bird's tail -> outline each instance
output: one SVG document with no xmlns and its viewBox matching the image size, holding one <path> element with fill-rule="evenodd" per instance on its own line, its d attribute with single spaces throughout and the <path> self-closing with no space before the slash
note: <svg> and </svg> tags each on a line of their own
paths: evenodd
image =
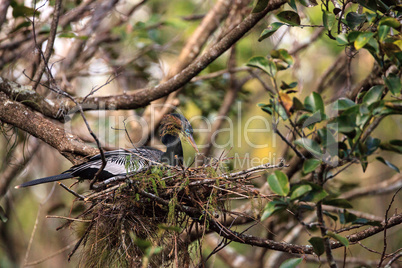
<svg viewBox="0 0 402 268">
<path fill-rule="evenodd" d="M 16 189 L 24 187 L 27 187 L 39 184 L 56 181 L 62 180 L 75 177 L 75 176 L 70 173 L 63 173 L 65 174 L 54 175 L 56 176 L 51 176 L 34 180 L 26 182 L 20 185 L 14 187 L 16 188 Z"/>
</svg>

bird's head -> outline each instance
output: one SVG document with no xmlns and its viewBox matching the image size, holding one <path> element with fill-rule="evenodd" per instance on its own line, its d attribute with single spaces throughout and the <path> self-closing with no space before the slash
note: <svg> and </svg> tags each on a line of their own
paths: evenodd
<svg viewBox="0 0 402 268">
<path fill-rule="evenodd" d="M 199 152 L 192 135 L 193 133 L 193 129 L 191 125 L 187 119 L 183 116 L 179 114 L 168 114 L 163 117 L 161 121 L 161 126 L 160 133 L 163 143 L 167 146 L 168 136 L 179 137 L 183 141 L 187 142 L 194 148 L 196 152 Z"/>
</svg>

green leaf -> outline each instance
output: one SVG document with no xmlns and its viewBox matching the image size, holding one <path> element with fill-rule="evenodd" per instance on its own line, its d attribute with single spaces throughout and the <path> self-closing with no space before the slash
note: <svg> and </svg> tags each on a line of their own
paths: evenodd
<svg viewBox="0 0 402 268">
<path fill-rule="evenodd" d="M 349 99 L 345 98 L 342 98 L 337 100 L 330 106 L 336 111 L 343 111 L 351 107 L 356 105 L 356 103 Z"/>
<path fill-rule="evenodd" d="M 324 113 L 324 103 L 322 99 L 321 95 L 315 92 L 313 92 L 308 96 L 306 97 L 304 101 L 304 105 L 307 111 L 313 112 L 320 111 L 323 115 Z"/>
<path fill-rule="evenodd" d="M 321 156 L 321 149 L 318 143 L 313 140 L 306 138 L 303 138 L 296 140 L 294 143 L 305 149 L 311 153 L 316 156 Z"/>
<path fill-rule="evenodd" d="M 273 61 L 261 56 L 257 56 L 252 58 L 248 61 L 247 66 L 259 68 L 270 76 L 273 77 L 275 76 L 277 71 L 275 63 Z"/>
<path fill-rule="evenodd" d="M 369 91 L 364 95 L 363 99 L 363 103 L 369 105 L 379 100 L 380 100 L 381 97 L 383 92 L 383 86 L 381 85 L 376 85 L 369 89 Z"/>
<path fill-rule="evenodd" d="M 27 7 L 22 4 L 23 5 L 17 5 L 13 6 L 13 9 L 12 14 L 14 18 L 21 17 L 27 17 L 35 15 L 37 18 L 40 14 L 40 12 L 38 11 L 34 12 L 36 11 L 32 8 Z"/>
<path fill-rule="evenodd" d="M 377 11 L 377 7 L 376 0 L 358 0 L 357 2 L 364 7 L 366 7 L 366 8 L 375 12 Z"/>
<path fill-rule="evenodd" d="M 325 190 L 317 190 L 315 191 L 311 191 L 308 196 L 310 201 L 316 203 L 322 200 L 329 195 L 328 194 Z"/>
<path fill-rule="evenodd" d="M 326 211 L 323 211 L 323 214 L 329 217 L 335 222 L 338 220 L 338 217 Z"/>
<path fill-rule="evenodd" d="M 376 138 L 374 138 L 370 136 L 368 136 L 365 142 L 365 145 L 367 149 L 366 154 L 366 155 L 370 155 L 376 151 L 379 147 L 381 143 L 381 140 Z"/>
<path fill-rule="evenodd" d="M 395 18 L 389 17 L 385 17 L 380 20 L 379 25 L 385 25 L 393 28 L 398 30 L 399 29 L 401 28 L 401 23 Z"/>
<path fill-rule="evenodd" d="M 313 247 L 313 251 L 319 256 L 320 256 L 325 252 L 324 239 L 320 237 L 313 237 L 308 240 L 308 241 Z"/>
<path fill-rule="evenodd" d="M 361 129 L 363 129 L 366 123 L 371 119 L 371 115 L 367 114 L 362 114 L 364 115 L 358 114 L 356 118 L 356 126 L 357 126 Z"/>
<path fill-rule="evenodd" d="M 289 192 L 289 182 L 287 176 L 282 172 L 278 170 L 277 169 L 274 173 L 269 176 L 267 180 L 270 187 L 272 191 L 281 196 L 287 196 Z"/>
<path fill-rule="evenodd" d="M 373 37 L 369 39 L 367 44 L 364 47 L 365 49 L 369 51 L 376 60 L 379 61 L 377 55 L 379 52 L 379 48 L 378 41 Z"/>
<path fill-rule="evenodd" d="M 340 218 L 340 223 L 343 224 L 354 222 L 357 218 L 357 216 L 352 213 L 350 213 L 346 210 L 343 211 L 343 212 L 339 214 Z"/>
<path fill-rule="evenodd" d="M 76 34 L 72 32 L 67 32 L 69 33 L 62 33 L 57 36 L 60 38 L 76 38 L 77 36 Z"/>
<path fill-rule="evenodd" d="M 327 234 L 327 236 L 331 237 L 338 241 L 346 247 L 350 246 L 349 245 L 349 243 L 348 239 L 338 234 L 334 233 L 330 231 L 328 231 Z"/>
<path fill-rule="evenodd" d="M 323 203 L 326 205 L 335 206 L 335 207 L 348 208 L 353 208 L 353 207 L 346 199 L 342 199 L 334 198 L 336 199 L 325 200 Z"/>
<path fill-rule="evenodd" d="M 182 232 L 183 229 L 181 227 L 177 226 L 168 225 L 164 224 L 158 224 L 158 228 L 164 230 L 178 232 L 176 233 Z"/>
<path fill-rule="evenodd" d="M 152 247 L 152 243 L 148 240 L 141 239 L 137 237 L 135 237 L 134 240 L 134 244 L 140 248 L 140 249 L 144 251 L 148 248 Z"/>
<path fill-rule="evenodd" d="M 287 207 L 287 203 L 280 200 L 274 200 L 270 202 L 265 206 L 264 211 L 261 217 L 261 221 L 263 221 L 268 218 L 275 213 L 281 211 L 285 210 Z"/>
<path fill-rule="evenodd" d="M 320 112 L 321 111 L 317 111 L 311 115 L 311 116 L 307 114 L 306 113 L 307 117 L 306 119 L 303 123 L 303 128 L 307 128 L 306 127 L 312 130 L 314 128 L 315 124 L 327 119 L 326 115 Z"/>
<path fill-rule="evenodd" d="M 367 20 L 365 20 L 369 23 L 375 24 L 378 20 L 378 15 L 373 13 L 366 12 L 364 13 L 365 15 Z"/>
<path fill-rule="evenodd" d="M 332 130 L 326 127 L 323 128 L 318 130 L 318 135 L 320 139 L 320 144 L 325 147 L 328 147 L 335 144 L 337 145 L 337 141 L 335 138 Z M 326 125 L 329 127 L 331 127 L 331 125 Z"/>
<path fill-rule="evenodd" d="M 347 37 L 349 42 L 351 43 L 355 42 L 355 41 L 361 32 L 357 31 L 353 31 L 351 32 L 347 35 Z"/>
<path fill-rule="evenodd" d="M 336 40 L 339 45 L 345 45 L 349 44 L 349 40 L 348 40 L 346 35 L 344 33 L 340 33 L 342 34 L 337 35 Z"/>
<path fill-rule="evenodd" d="M 402 87 L 401 80 L 397 75 L 393 74 L 389 74 L 387 78 L 386 77 L 385 82 L 388 88 L 392 93 L 394 95 L 399 95 L 401 92 Z"/>
<path fill-rule="evenodd" d="M 402 140 L 392 140 L 389 142 L 391 145 L 400 146 L 402 147 Z"/>
<path fill-rule="evenodd" d="M 273 110 L 272 109 L 272 105 L 270 104 L 265 104 L 259 103 L 258 106 L 259 107 L 265 112 L 271 115 L 272 115 Z"/>
<path fill-rule="evenodd" d="M 281 104 L 277 103 L 277 105 L 275 105 L 276 110 L 275 108 L 275 110 L 283 120 L 287 120 L 288 118 L 288 116 L 285 109 Z"/>
<path fill-rule="evenodd" d="M 320 139 L 320 143 L 323 148 L 326 150 L 322 153 L 324 153 L 327 157 L 326 157 L 322 159 L 326 159 L 325 161 L 331 161 L 331 159 L 326 158 L 329 156 L 332 157 L 338 156 L 340 148 L 336 139 L 334 135 L 335 135 L 334 131 L 330 129 L 332 123 L 328 123 L 326 128 L 325 126 L 324 128 L 318 130 L 318 135 Z"/>
<path fill-rule="evenodd" d="M 386 25 L 382 25 L 378 27 L 378 36 L 380 41 L 383 42 L 387 38 L 389 33 L 390 33 L 390 27 Z"/>
<path fill-rule="evenodd" d="M 318 202 L 322 200 L 329 195 L 328 194 L 322 187 L 321 187 L 315 184 L 310 184 L 309 182 L 309 185 L 314 189 L 307 193 L 307 195 L 302 198 L 302 201 L 311 202 L 317 203 Z"/>
<path fill-rule="evenodd" d="M 163 247 L 159 246 L 151 246 L 153 247 L 149 247 L 145 250 L 145 254 L 144 255 L 149 258 L 150 257 L 153 255 L 159 254 L 163 249 Z"/>
<path fill-rule="evenodd" d="M 331 126 L 333 126 L 338 132 L 346 134 L 351 133 L 355 130 L 356 125 L 355 118 L 352 116 L 346 115 L 342 115 L 340 116 L 335 118 Z"/>
<path fill-rule="evenodd" d="M 258 39 L 259 43 L 260 42 L 265 39 L 273 35 L 281 26 L 285 25 L 284 23 L 278 22 L 274 22 L 265 29 L 263 31 Z"/>
<path fill-rule="evenodd" d="M 297 12 L 297 10 L 296 1 L 294 0 L 290 0 L 288 3 L 291 8 L 295 11 Z"/>
<path fill-rule="evenodd" d="M 366 158 L 362 158 L 364 159 L 360 159 L 360 163 L 363 171 L 364 172 L 366 171 L 368 164 L 368 160 L 367 162 Z"/>
<path fill-rule="evenodd" d="M 380 227 L 381 225 L 382 224 L 378 221 L 371 221 L 367 219 L 362 218 L 358 218 L 351 223 L 356 224 L 361 224 L 365 225 L 376 226 Z"/>
<path fill-rule="evenodd" d="M 363 32 L 359 34 L 354 43 L 356 50 L 358 50 L 364 47 L 370 40 L 374 35 L 376 33 L 368 32 Z"/>
<path fill-rule="evenodd" d="M 299 13 L 297 13 L 293 11 L 283 11 L 278 14 L 277 13 L 277 18 L 281 21 L 293 26 L 299 26 L 301 22 L 301 20 L 298 14 Z"/>
<path fill-rule="evenodd" d="M 293 108 L 295 111 L 300 110 L 304 110 L 305 108 L 304 106 L 298 98 L 294 97 L 293 98 Z"/>
<path fill-rule="evenodd" d="M 312 190 L 312 187 L 310 185 L 306 184 L 304 185 L 300 185 L 295 188 L 292 192 L 290 199 L 293 200 L 294 200 L 304 195 Z"/>
<path fill-rule="evenodd" d="M 323 23 L 326 30 L 331 31 L 336 22 L 336 18 L 335 14 L 332 13 L 328 11 L 324 10 L 323 13 Z"/>
<path fill-rule="evenodd" d="M 346 24 L 352 29 L 353 29 L 362 23 L 366 21 L 366 17 L 364 14 L 360 14 L 353 12 L 349 12 L 346 16 Z"/>
<path fill-rule="evenodd" d="M 394 170 L 399 173 L 400 173 L 400 171 L 398 167 L 397 167 L 393 164 L 386 160 L 382 157 L 376 157 L 376 159 L 386 165 Z"/>
<path fill-rule="evenodd" d="M 303 259 L 301 258 L 291 258 L 293 259 L 289 259 L 285 261 L 281 264 L 279 268 L 295 268 L 301 263 Z"/>
<path fill-rule="evenodd" d="M 287 50 L 283 49 L 279 49 L 277 50 L 272 50 L 271 53 L 271 57 L 274 58 L 280 59 L 287 63 L 289 66 L 293 64 L 294 61 L 293 60 L 292 56 L 290 56 Z"/>
<path fill-rule="evenodd" d="M 317 159 L 308 159 L 304 161 L 303 166 L 303 174 L 308 174 L 317 169 L 321 164 L 321 160 Z"/>
<path fill-rule="evenodd" d="M 293 82 L 289 84 L 288 84 L 283 81 L 281 81 L 281 87 L 280 85 L 281 90 L 291 89 L 296 87 L 298 83 L 297 82 Z"/>
<path fill-rule="evenodd" d="M 264 10 L 267 6 L 269 2 L 269 0 L 257 0 L 257 2 L 255 6 L 252 11 L 252 13 L 258 13 Z"/>
</svg>

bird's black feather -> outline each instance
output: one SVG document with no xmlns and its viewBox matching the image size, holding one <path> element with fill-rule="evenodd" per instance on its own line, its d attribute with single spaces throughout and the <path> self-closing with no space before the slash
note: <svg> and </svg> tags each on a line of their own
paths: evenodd
<svg viewBox="0 0 402 268">
<path fill-rule="evenodd" d="M 185 117 L 177 114 L 171 114 L 164 117 L 163 121 L 165 125 L 162 128 L 175 124 L 174 127 L 167 132 L 162 131 L 162 141 L 167 147 L 166 153 L 150 147 L 143 147 L 127 150 L 123 149 L 105 152 L 106 165 L 96 178 L 100 181 L 113 177 L 142 171 L 152 165 L 159 163 L 165 163 L 169 165 L 178 165 L 182 162 L 183 152 L 179 136 L 179 131 L 188 136 L 190 135 L 193 142 L 192 134 L 193 132 L 192 127 Z M 83 180 L 92 180 L 102 166 L 102 156 L 99 154 L 89 158 L 86 162 L 73 166 L 61 174 L 31 181 L 21 184 L 15 188 L 31 186 L 43 183 L 62 180 L 77 177 Z M 197 148 L 194 143 L 195 150 Z"/>
</svg>

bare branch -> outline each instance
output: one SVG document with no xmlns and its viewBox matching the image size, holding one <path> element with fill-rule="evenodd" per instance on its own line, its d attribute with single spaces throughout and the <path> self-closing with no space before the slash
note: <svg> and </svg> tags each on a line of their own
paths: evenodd
<svg viewBox="0 0 402 268">
<path fill-rule="evenodd" d="M 225 246 L 225 247 L 218 251 L 217 254 L 229 267 L 252 267 L 252 262 L 243 255 L 239 254 L 239 252 L 237 252 L 232 248 L 228 246 Z M 212 248 L 216 247 L 220 243 L 218 237 L 215 235 L 210 235 L 206 236 L 205 242 Z"/>
<path fill-rule="evenodd" d="M 350 200 L 366 196 L 387 194 L 391 192 L 395 191 L 401 187 L 402 185 L 402 175 L 400 174 L 395 174 L 395 175 L 390 178 L 390 179 L 383 181 L 380 182 L 376 184 L 371 184 L 364 187 L 354 189 L 341 195 L 339 198 L 347 199 Z"/>
<path fill-rule="evenodd" d="M 216 137 L 217 130 L 219 130 L 223 122 L 225 117 L 229 111 L 231 106 L 234 102 L 236 100 L 237 94 L 240 88 L 236 80 L 235 73 L 231 72 L 236 65 L 236 50 L 234 45 L 231 49 L 230 57 L 228 63 L 228 67 L 230 75 L 230 84 L 228 90 L 225 95 L 217 116 L 213 124 L 210 132 L 207 137 L 205 142 L 206 146 L 202 152 L 205 155 L 209 155 L 210 151 L 211 151 L 213 138 Z"/>
<path fill-rule="evenodd" d="M 5 123 L 7 123 L 19 128 L 36 137 L 42 140 L 59 151 L 64 156 L 72 162 L 77 163 L 85 156 L 95 154 L 99 151 L 85 144 L 74 135 L 65 132 L 65 130 L 46 119 L 33 112 L 27 107 L 20 103 L 10 100 L 4 93 L 0 92 L 0 120 Z"/>
<path fill-rule="evenodd" d="M 383 238 L 384 243 L 383 250 L 380 261 L 378 265 L 378 267 L 381 267 L 382 264 L 385 259 L 385 257 L 387 246 L 387 228 L 386 228 L 388 224 L 388 214 L 391 208 L 396 196 L 402 188 L 402 187 L 398 189 L 392 197 L 391 202 L 390 202 L 385 214 L 385 218 L 384 239 Z"/>
<path fill-rule="evenodd" d="M 43 74 L 44 73 L 49 60 L 52 53 L 54 43 L 57 31 L 58 24 L 60 15 L 62 8 L 62 0 L 57 0 L 55 4 L 55 8 L 52 22 L 48 40 L 45 52 L 44 54 L 40 49 L 40 53 L 42 57 L 42 60 L 35 75 L 33 79 L 34 83 L 33 90 L 35 91 L 40 82 L 41 79 Z M 36 32 L 32 34 L 36 35 Z"/>
<path fill-rule="evenodd" d="M 20 155 L 18 160 L 14 163 L 10 164 L 10 162 L 6 167 L 4 171 L 0 174 L 1 179 L 0 182 L 0 198 L 5 195 L 8 189 L 10 184 L 14 178 L 18 176 L 18 175 L 26 166 L 37 152 L 39 148 L 40 144 L 40 143 L 35 140 L 36 141 L 30 141 L 28 147 L 27 151 L 24 155 Z M 20 148 L 22 152 L 24 148 Z"/>
</svg>

